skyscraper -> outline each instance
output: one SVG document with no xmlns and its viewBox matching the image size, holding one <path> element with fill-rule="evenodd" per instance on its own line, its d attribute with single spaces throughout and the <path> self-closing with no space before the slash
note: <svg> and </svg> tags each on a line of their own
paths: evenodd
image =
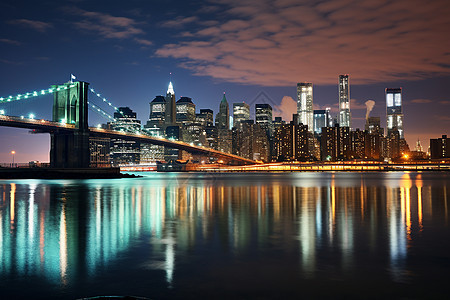
<svg viewBox="0 0 450 300">
<path fill-rule="evenodd" d="M 250 118 L 250 106 L 243 102 L 241 103 L 233 103 L 233 127 L 237 128 L 242 121 L 249 120 Z"/>
<path fill-rule="evenodd" d="M 340 127 L 351 127 L 351 119 L 350 106 L 349 83 L 348 79 L 349 81 L 348 75 L 339 75 L 339 112 L 340 110 L 339 117 L 339 121 Z"/>
<path fill-rule="evenodd" d="M 322 131 L 322 127 L 328 127 L 332 126 L 332 119 L 330 113 L 330 108 L 326 108 L 325 110 L 315 110 L 313 111 L 314 121 L 314 132 L 316 135 L 320 135 Z"/>
<path fill-rule="evenodd" d="M 195 120 L 195 104 L 193 103 L 191 98 L 187 97 L 181 97 L 176 103 L 176 119 L 177 123 L 181 124 L 186 125 L 193 123 Z"/>
<path fill-rule="evenodd" d="M 219 111 L 216 116 L 215 124 L 218 130 L 219 129 L 229 129 L 229 107 L 224 91 L 223 97 L 220 103 L 219 110 Z"/>
<path fill-rule="evenodd" d="M 176 108 L 175 95 L 173 87 L 172 82 L 170 82 L 168 88 L 165 99 L 166 100 L 165 111 L 165 122 L 166 126 L 170 126 L 175 125 L 176 121 Z"/>
<path fill-rule="evenodd" d="M 139 164 L 140 160 L 140 142 L 134 141 L 129 141 L 117 139 L 111 139 L 111 157 L 113 165 L 116 166 L 130 164 Z M 118 112 L 115 112 L 114 115 L 115 121 L 110 124 L 112 129 L 118 131 L 130 132 L 134 133 L 141 129 L 141 124 L 140 120 L 137 120 L 137 114 L 132 110 L 128 107 L 119 107 Z"/>
<path fill-rule="evenodd" d="M 217 150 L 229 153 L 233 152 L 232 151 L 232 141 L 231 143 L 232 136 L 231 131 L 229 128 L 230 121 L 229 118 L 229 106 L 224 92 L 219 108 L 219 111 L 216 116 L 215 125 L 217 132 Z"/>
<path fill-rule="evenodd" d="M 299 118 L 299 123 L 301 123 L 308 126 L 308 131 L 312 133 L 314 129 L 313 114 L 313 83 L 297 83 L 297 111 Z"/>
<path fill-rule="evenodd" d="M 402 88 L 386 88 L 385 92 L 386 96 L 387 118 L 387 137 L 389 137 L 394 131 L 398 131 L 400 139 L 404 139 L 403 123 L 402 102 Z"/>
<path fill-rule="evenodd" d="M 267 104 L 255 104 L 255 110 L 256 124 L 259 124 L 266 132 L 269 137 L 273 136 L 274 127 L 273 129 L 273 122 L 272 113 L 273 113 L 271 105 Z"/>
</svg>

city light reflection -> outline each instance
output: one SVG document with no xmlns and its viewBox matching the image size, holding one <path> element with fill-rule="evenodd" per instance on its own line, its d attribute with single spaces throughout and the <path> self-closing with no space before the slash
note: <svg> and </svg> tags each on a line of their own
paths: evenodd
<svg viewBox="0 0 450 300">
<path fill-rule="evenodd" d="M 356 263 L 356 247 L 366 247 L 374 252 L 384 248 L 380 241 L 385 240 L 389 255 L 389 271 L 394 281 L 403 282 L 408 274 L 406 263 L 409 247 L 418 232 L 423 232 L 424 213 L 431 215 L 432 200 L 438 196 L 447 204 L 446 189 L 432 190 L 420 174 L 388 175 L 383 186 L 371 185 L 357 174 L 350 183 L 345 177 L 335 173 L 326 175 L 327 179 L 315 185 L 310 184 L 315 175 L 304 181 L 295 178 L 292 183 L 280 181 L 258 182 L 257 178 L 249 185 L 236 180 L 230 182 L 213 178 L 201 182 L 178 175 L 166 175 L 174 180 L 163 181 L 156 178 L 144 179 L 131 185 L 125 180 L 118 184 L 101 181 L 82 183 L 73 182 L 45 184 L 38 181 L 18 183 L 5 183 L 1 185 L 0 238 L 0 274 L 42 275 L 51 282 L 67 285 L 81 275 L 93 276 L 115 262 L 132 248 L 137 239 L 149 245 L 144 258 L 149 269 L 164 271 L 167 286 L 173 286 L 177 279 L 177 266 L 200 245 L 218 243 L 225 254 L 229 249 L 234 257 L 244 257 L 253 247 L 262 253 L 272 246 L 279 249 L 278 255 L 297 252 L 300 272 L 306 278 L 316 278 L 320 273 L 323 260 L 333 254 L 342 274 L 350 274 Z"/>
</svg>

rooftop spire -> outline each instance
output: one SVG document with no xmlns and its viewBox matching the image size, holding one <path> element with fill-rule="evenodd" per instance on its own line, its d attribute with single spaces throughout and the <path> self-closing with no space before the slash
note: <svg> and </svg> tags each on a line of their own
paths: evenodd
<svg viewBox="0 0 450 300">
<path fill-rule="evenodd" d="M 225 92 L 223 92 L 223 100 L 222 98 L 221 102 L 227 102 L 226 95 L 225 97 Z"/>
<path fill-rule="evenodd" d="M 175 95 L 173 94 L 175 94 L 174 91 L 173 87 L 172 82 L 170 82 L 168 87 L 167 94 Z"/>
</svg>

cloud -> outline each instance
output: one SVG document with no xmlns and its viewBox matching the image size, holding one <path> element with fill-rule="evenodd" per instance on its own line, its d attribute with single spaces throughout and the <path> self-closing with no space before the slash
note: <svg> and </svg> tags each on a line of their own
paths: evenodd
<svg viewBox="0 0 450 300">
<path fill-rule="evenodd" d="M 53 27 L 54 26 L 50 23 L 40 21 L 24 19 L 15 19 L 17 20 L 12 20 L 7 22 L 14 25 L 19 25 L 25 27 L 33 29 L 40 32 L 45 32 L 49 29 Z"/>
<path fill-rule="evenodd" d="M 9 44 L 12 45 L 20 45 L 22 44 L 18 41 L 9 39 L 0 39 L 0 42 L 3 43 Z"/>
<path fill-rule="evenodd" d="M 178 17 L 172 20 L 170 20 L 166 21 L 161 24 L 162 27 L 175 28 L 179 28 L 184 26 L 190 23 L 198 21 L 198 17 L 194 16 L 189 16 L 191 17 Z"/>
<path fill-rule="evenodd" d="M 197 29 L 183 32 L 184 40 L 163 46 L 156 51 L 157 56 L 179 59 L 182 67 L 189 69 L 196 75 L 213 77 L 225 81 L 266 86 L 291 86 L 298 82 L 309 81 L 319 84 L 337 84 L 338 74 L 349 74 L 353 84 L 360 84 L 404 80 L 417 80 L 437 75 L 450 75 L 450 57 L 447 52 L 450 47 L 450 39 L 443 39 L 444 36 L 450 36 L 450 6 L 446 0 L 436 0 L 426 4 L 418 0 L 381 1 L 377 0 L 327 0 L 317 3 L 306 0 L 260 0 L 256 6 L 254 0 L 210 0 L 213 6 L 205 6 L 213 12 L 198 20 Z M 207 21 L 216 20 L 217 24 L 208 25 Z"/>
<path fill-rule="evenodd" d="M 439 101 L 440 104 L 446 105 L 450 105 L 450 101 L 446 101 L 448 100 L 444 101 Z"/>
<path fill-rule="evenodd" d="M 146 46 L 150 46 L 154 43 L 152 41 L 144 39 L 140 39 L 136 38 L 133 40 L 139 44 Z"/>
<path fill-rule="evenodd" d="M 283 117 L 281 118 L 287 122 L 288 122 L 292 120 L 292 115 L 297 113 L 297 103 L 292 97 L 288 96 L 284 96 L 281 101 L 280 105 L 275 105 L 273 111 L 274 117 Z"/>
<path fill-rule="evenodd" d="M 437 115 L 435 116 L 438 120 L 443 121 L 445 122 L 450 121 L 450 116 L 444 115 Z"/>
<path fill-rule="evenodd" d="M 109 14 L 84 10 L 74 7 L 65 7 L 63 10 L 67 13 L 81 17 L 81 20 L 74 22 L 74 24 L 77 28 L 97 34 L 104 38 L 111 39 L 128 39 L 144 33 L 142 29 L 138 28 L 137 22 L 133 19 L 125 17 L 117 17 Z M 141 45 L 143 40 L 139 39 L 136 42 L 141 41 Z"/>
<path fill-rule="evenodd" d="M 412 102 L 410 103 L 423 104 L 432 103 L 433 101 L 429 99 L 414 99 L 410 101 Z"/>
</svg>

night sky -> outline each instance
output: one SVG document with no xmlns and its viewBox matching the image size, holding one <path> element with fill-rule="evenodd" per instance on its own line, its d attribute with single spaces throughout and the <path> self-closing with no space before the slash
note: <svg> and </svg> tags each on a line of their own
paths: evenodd
<svg viewBox="0 0 450 300">
<path fill-rule="evenodd" d="M 182 96 L 191 97 L 198 108 L 210 108 L 217 112 L 224 91 L 229 103 L 245 101 L 254 107 L 254 103 L 270 103 L 278 115 L 289 121 L 296 108 L 296 82 L 312 82 L 314 86 L 314 105 L 316 109 L 330 107 L 335 116 L 338 108 L 338 74 L 350 74 L 352 128 L 364 128 L 367 100 L 374 100 L 376 104 L 370 116 L 380 116 L 385 128 L 385 111 L 384 88 L 402 86 L 405 136 L 412 150 L 418 137 L 426 148 L 430 139 L 450 132 L 450 2 L 446 0 L 417 1 L 413 0 L 371 1 L 345 0 L 317 1 L 272 0 L 144 1 L 39 1 L 1 0 L 0 5 L 0 97 L 39 90 L 69 81 L 71 72 L 80 80 L 89 82 L 93 88 L 117 106 L 130 106 L 144 124 L 148 118 L 150 101 L 157 95 L 165 94 L 169 80 L 173 82 L 177 100 Z M 48 161 L 49 135 L 32 135 L 22 129 L 0 128 L 0 162 L 11 162 L 11 149 L 16 151 L 16 162 Z M 37 118 L 51 119 L 51 95 L 0 106 L 12 115 L 35 114 Z M 92 125 L 107 122 L 90 111 Z M 100 103 L 94 96 L 90 95 L 91 102 Z"/>
</svg>

